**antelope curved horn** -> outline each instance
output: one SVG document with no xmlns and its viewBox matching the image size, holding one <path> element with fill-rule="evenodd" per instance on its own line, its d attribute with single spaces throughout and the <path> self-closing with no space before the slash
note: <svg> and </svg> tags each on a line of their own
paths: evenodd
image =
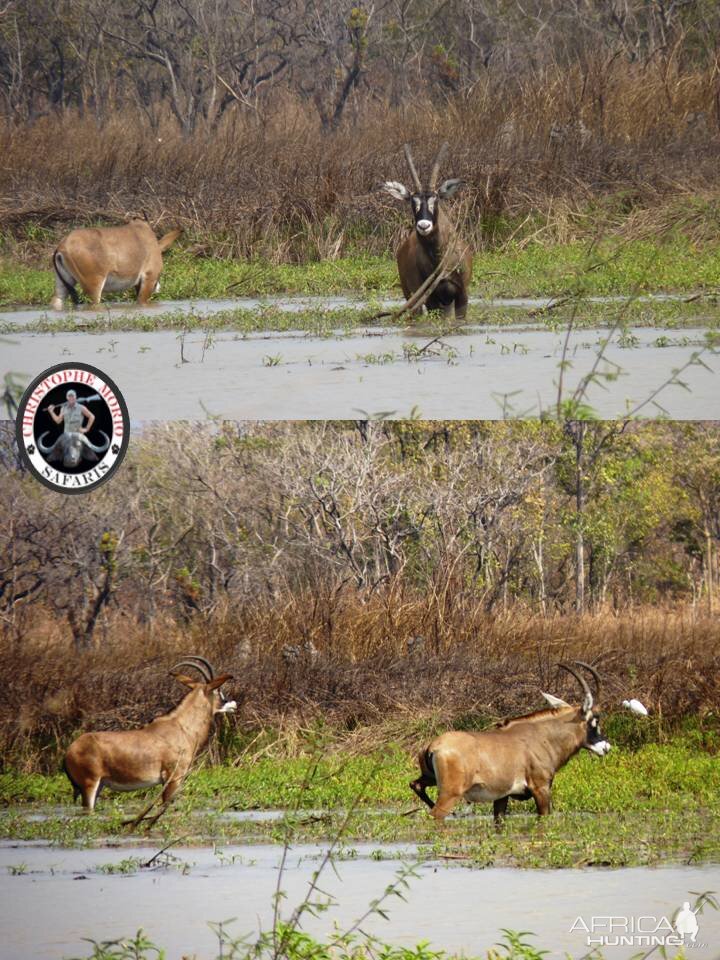
<svg viewBox="0 0 720 960">
<path fill-rule="evenodd" d="M 193 656 L 187 656 L 177 663 L 171 669 L 171 673 L 181 667 L 186 666 L 196 669 L 201 675 L 207 684 L 213 679 L 212 669 L 204 658 L 197 658 Z"/>
<path fill-rule="evenodd" d="M 558 667 L 564 669 L 574 677 L 581 686 L 585 694 L 589 699 L 591 706 L 593 702 L 593 696 L 587 683 L 584 677 L 576 671 L 574 667 L 569 664 L 564 662 L 558 663 Z"/>
<path fill-rule="evenodd" d="M 583 661 L 575 660 L 574 663 L 578 666 L 584 669 L 593 677 L 595 684 L 595 698 L 599 698 L 601 683 L 599 675 L 595 667 L 594 666 Z"/>
<path fill-rule="evenodd" d="M 198 662 L 204 666 L 210 675 L 210 679 L 214 679 L 215 675 L 214 669 L 210 663 L 207 659 L 201 656 L 195 655 L 190 655 L 185 658 L 187 659 Z"/>
<path fill-rule="evenodd" d="M 106 433 L 101 430 L 100 432 L 105 439 L 104 445 L 98 445 L 94 444 L 83 434 L 81 435 L 82 441 L 89 448 L 96 453 L 103 453 L 110 447 L 110 439 Z"/>
<path fill-rule="evenodd" d="M 434 163 L 430 177 L 429 186 L 430 191 L 435 191 L 439 171 L 441 163 L 443 162 L 448 148 L 448 142 L 444 141 L 440 147 Z"/>
<path fill-rule="evenodd" d="M 404 153 L 417 191 L 422 192 L 422 184 L 416 169 L 411 153 L 409 144 L 405 143 L 404 146 Z"/>
</svg>

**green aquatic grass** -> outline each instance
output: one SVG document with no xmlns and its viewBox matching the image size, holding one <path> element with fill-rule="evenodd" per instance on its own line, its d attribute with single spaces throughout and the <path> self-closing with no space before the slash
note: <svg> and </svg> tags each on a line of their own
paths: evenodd
<svg viewBox="0 0 720 960">
<path fill-rule="evenodd" d="M 0 260 L 0 306 L 29 305 L 48 305 L 53 292 L 53 279 L 49 268 L 44 270 Z"/>
<path fill-rule="evenodd" d="M 488 296 L 557 296 L 571 291 L 592 295 L 627 295 L 640 292 L 680 292 L 717 290 L 720 285 L 720 246 L 710 243 L 697 248 L 688 238 L 678 235 L 662 240 L 608 240 L 596 246 L 578 242 L 559 245 L 509 244 L 498 250 L 479 251 L 475 257 L 472 293 Z M 363 295 L 400 293 L 395 261 L 390 254 L 385 258 L 363 255 L 299 264 L 273 264 L 260 261 L 248 262 L 194 257 L 180 248 L 168 255 L 162 278 L 162 298 L 167 299 L 227 298 L 231 296 L 345 294 Z M 53 281 L 50 266 L 29 267 L 4 259 L 0 261 L 0 306 L 19 304 L 45 305 L 52 297 Z M 112 298 L 132 300 L 131 293 Z"/>
<path fill-rule="evenodd" d="M 694 810 L 679 814 L 656 810 L 646 813 L 604 813 L 591 816 L 557 813 L 541 821 L 528 816 L 509 817 L 499 831 L 489 823 L 454 824 L 420 843 L 420 854 L 427 857 L 457 859 L 471 866 L 512 866 L 526 869 L 647 866 L 674 863 L 717 863 L 720 859 L 720 840 L 717 835 L 718 819 Z"/>
<path fill-rule="evenodd" d="M 363 255 L 335 260 L 316 261 L 300 264 L 272 264 L 260 261 L 246 262 L 213 259 L 203 260 L 194 259 L 181 251 L 168 259 L 162 278 L 162 295 L 168 299 L 205 298 L 222 298 L 230 296 L 303 295 L 350 293 L 364 297 L 380 292 L 387 292 L 399 287 L 394 259 Z"/>
<path fill-rule="evenodd" d="M 592 247 L 585 243 L 573 243 L 552 246 L 536 244 L 506 246 L 502 250 L 485 252 L 476 259 L 474 283 L 496 296 L 552 296 L 567 292 L 581 292 L 587 295 L 627 295 L 635 293 L 717 290 L 720 283 L 720 247 L 712 244 L 697 247 L 687 238 L 679 234 L 661 240 L 605 241 Z"/>
<path fill-rule="evenodd" d="M 189 777 L 183 791 L 185 798 L 197 804 L 219 803 L 222 807 L 248 810 L 292 807 L 297 799 L 299 787 L 307 776 L 309 764 L 313 763 L 314 773 L 302 795 L 302 808 L 347 806 L 362 791 L 372 773 L 382 771 L 382 777 L 376 776 L 372 796 L 367 796 L 363 802 L 367 805 L 398 803 L 410 796 L 407 786 L 413 769 L 411 758 L 405 751 L 395 747 L 377 755 L 336 757 L 315 761 L 311 756 L 295 758 L 262 758 L 235 766 L 204 766 Z M 68 781 L 63 773 L 48 776 L 9 772 L 0 775 L 0 805 L 23 803 L 65 803 L 68 799 Z"/>
<path fill-rule="evenodd" d="M 457 858 L 471 865 L 507 864 L 528 867 L 566 867 L 589 864 L 614 866 L 676 862 L 720 862 L 720 769 L 715 742 L 693 729 L 666 743 L 635 743 L 632 727 L 624 737 L 622 721 L 610 725 L 617 748 L 602 760 L 583 752 L 558 773 L 553 789 L 554 813 L 538 822 L 532 802 L 511 802 L 509 816 L 501 830 L 493 828 L 490 804 L 464 805 L 439 828 L 410 791 L 407 783 L 416 775 L 412 756 L 398 746 L 364 756 L 265 758 L 235 766 L 207 766 L 192 772 L 178 801 L 151 831 L 151 835 L 168 840 L 181 837 L 184 844 L 283 842 L 291 832 L 295 842 L 319 842 L 334 836 L 351 808 L 352 813 L 343 833 L 344 843 L 408 844 L 418 843 L 424 856 Z M 113 836 L 123 842 L 145 834 L 143 829 L 129 835 L 121 820 L 147 801 L 140 796 L 103 794 L 95 816 L 87 817 L 70 806 L 70 789 L 64 777 L 9 772 L 0 776 L 0 837 L 11 839 L 41 839 L 63 845 L 94 844 Z M 280 820 L 250 821 L 232 819 L 232 810 L 277 809 L 286 811 Z M 403 851 L 393 850 L 381 855 L 401 856 Z M 47 819 L 27 818 L 41 812 Z M 47 809 L 47 804 L 62 806 L 61 810 Z"/>
<path fill-rule="evenodd" d="M 42 318 L 19 324 L 0 323 L 0 334 L 82 332 L 99 333 L 175 331 L 179 333 L 231 331 L 245 337 L 270 331 L 279 333 L 298 332 L 320 337 L 343 337 L 368 328 L 370 319 L 379 309 L 379 304 L 371 302 L 364 308 L 347 307 L 327 309 L 311 306 L 296 312 L 290 312 L 271 305 L 252 310 L 240 308 L 207 313 L 197 309 L 188 312 L 169 310 L 156 314 L 145 313 L 128 305 L 127 310 L 109 312 L 96 316 L 81 309 L 69 314 L 46 313 Z M 516 308 L 492 308 L 470 304 L 463 327 L 446 323 L 440 314 L 430 314 L 416 320 L 384 318 L 370 324 L 374 327 L 413 331 L 413 335 L 470 332 L 478 328 L 512 328 L 520 331 L 541 328 L 564 330 L 571 318 L 575 330 L 617 328 L 620 345 L 627 347 L 636 346 L 629 328 L 657 328 L 662 331 L 700 328 L 714 332 L 720 328 L 720 303 L 703 297 L 690 303 L 679 301 L 644 302 L 632 300 L 619 304 L 599 304 L 586 300 L 545 311 L 538 311 Z M 676 337 L 657 342 L 656 346 L 667 346 L 681 338 Z"/>
<path fill-rule="evenodd" d="M 224 299 L 230 297 L 275 295 L 279 294 L 302 295 L 349 293 L 364 297 L 380 292 L 400 292 L 394 260 L 364 255 L 340 260 L 311 262 L 301 265 L 238 261 L 192 257 L 183 251 L 178 251 L 167 257 L 161 279 L 161 299 Z M 48 305 L 52 296 L 54 283 L 51 268 L 30 267 L 0 260 L 0 305 Z M 107 300 L 133 302 L 134 291 L 110 296 Z"/>
<path fill-rule="evenodd" d="M 720 808 L 720 732 L 716 725 L 687 722 L 670 734 L 650 719 L 641 725 L 621 714 L 607 716 L 603 727 L 614 749 L 602 760 L 583 750 L 557 774 L 553 790 L 555 809 L 623 812 L 660 806 L 664 809 Z M 300 809 L 341 808 L 359 801 L 361 807 L 404 805 L 415 800 L 407 785 L 416 774 L 415 753 L 395 744 L 363 754 L 348 753 L 328 732 L 319 748 L 309 742 L 302 756 L 266 756 L 246 761 L 241 754 L 233 764 L 214 765 L 202 760 L 188 778 L 182 793 L 193 804 L 242 810 L 291 808 L 297 802 L 300 785 L 307 780 L 301 795 Z M 8 770 L 0 775 L 0 807 L 28 803 L 67 804 L 71 792 L 66 776 L 60 772 L 49 775 Z M 104 793 L 101 802 L 106 803 L 109 797 L 127 796 Z M 462 727 L 479 728 L 485 725 L 480 721 Z"/>
<path fill-rule="evenodd" d="M 668 811 L 650 808 L 641 812 L 571 813 L 557 808 L 551 816 L 539 821 L 528 806 L 513 805 L 503 825 L 496 829 L 489 814 L 464 807 L 439 827 L 424 809 L 410 814 L 411 807 L 400 812 L 361 810 L 347 818 L 345 812 L 333 811 L 288 815 L 273 821 L 232 821 L 222 812 L 198 812 L 184 796 L 152 829 L 132 831 L 123 826 L 123 813 L 115 803 L 105 804 L 94 817 L 86 817 L 78 812 L 52 815 L 42 822 L 30 821 L 16 810 L 0 815 L 0 829 L 7 840 L 40 841 L 63 847 L 132 846 L 171 843 L 176 847 L 282 844 L 291 836 L 293 844 L 323 844 L 333 839 L 341 829 L 343 840 L 340 856 L 351 860 L 359 855 L 356 845 L 373 845 L 373 859 L 404 859 L 416 855 L 422 858 L 456 860 L 469 866 L 509 866 L 532 869 L 596 866 L 620 867 L 677 863 L 720 863 L 719 814 L 702 810 Z"/>
<path fill-rule="evenodd" d="M 297 312 L 284 311 L 272 306 L 264 306 L 255 310 L 241 309 L 224 310 L 209 314 L 196 310 L 185 312 L 172 309 L 154 316 L 129 307 L 127 311 L 94 316 L 79 310 L 69 315 L 49 313 L 42 318 L 25 324 L 3 324 L 0 320 L 0 332 L 11 335 L 18 332 L 56 333 L 79 330 L 90 333 L 129 332 L 154 332 L 160 330 L 173 330 L 179 332 L 195 332 L 234 331 L 241 335 L 250 335 L 254 333 L 299 331 L 319 336 L 343 335 L 363 325 L 363 319 L 374 311 L 349 308 L 328 310 L 310 308 Z"/>
</svg>

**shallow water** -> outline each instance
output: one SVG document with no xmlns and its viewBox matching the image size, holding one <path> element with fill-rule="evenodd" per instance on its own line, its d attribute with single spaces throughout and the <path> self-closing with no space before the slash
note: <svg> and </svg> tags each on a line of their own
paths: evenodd
<svg viewBox="0 0 720 960">
<path fill-rule="evenodd" d="M 218 819 L 240 822 L 267 822 L 278 821 L 289 815 L 289 811 L 285 809 L 277 809 L 263 810 L 252 809 L 248 810 L 225 810 L 218 815 Z M 302 808 L 291 815 L 301 820 L 326 817 L 331 816 L 327 810 L 317 809 L 306 809 Z M 365 814 L 369 816 L 383 816 L 389 813 L 394 815 L 397 811 L 390 807 L 377 807 L 364 810 Z M 348 812 L 346 808 L 340 807 L 333 807 L 332 816 L 343 816 Z M 199 815 L 216 813 L 211 809 L 194 812 Z"/>
<path fill-rule="evenodd" d="M 350 418 L 382 412 L 401 418 L 414 412 L 427 418 L 496 418 L 503 415 L 536 415 L 554 405 L 565 334 L 544 329 L 474 329 L 429 345 L 432 336 L 419 331 L 371 328 L 340 338 L 322 338 L 300 333 L 239 335 L 227 331 L 207 337 L 200 331 L 180 337 L 175 331 L 111 333 L 78 332 L 51 334 L 20 333 L 3 338 L 0 378 L 11 370 L 27 379 L 60 360 L 93 362 L 113 378 L 125 396 L 132 420 L 204 419 L 208 414 L 230 419 L 305 419 Z M 586 398 L 598 414 L 607 418 L 621 416 L 644 400 L 691 357 L 705 337 L 702 329 L 682 331 L 636 328 L 634 346 L 626 349 L 613 341 L 600 370 L 621 373 L 614 381 L 590 384 Z M 702 357 L 708 368 L 696 364 L 681 376 L 689 389 L 671 385 L 656 399 L 668 416 L 677 419 L 720 419 L 719 355 L 707 353 Z M 592 367 L 606 330 L 581 330 L 572 338 L 565 377 L 565 397 Z M 655 417 L 661 409 L 649 404 L 640 413 Z"/>
<path fill-rule="evenodd" d="M 229 299 L 207 299 L 166 301 L 158 300 L 141 309 L 142 314 L 153 316 L 174 312 L 208 316 L 231 310 L 257 310 L 269 308 L 295 314 L 308 309 L 331 310 L 346 309 L 366 309 L 370 302 L 365 298 L 342 295 L 322 295 L 300 296 L 285 295 L 283 296 L 241 297 Z M 56 312 L 47 307 L 0 307 L 0 324 L 24 325 L 45 318 L 71 318 L 77 325 L 109 315 L 118 316 L 139 311 L 130 301 L 104 303 L 100 309 L 94 309 L 84 306 L 76 310 Z M 492 309 L 519 309 L 530 310 L 547 308 L 556 302 L 555 298 L 541 297 L 523 297 L 490 299 L 475 296 L 469 298 L 470 304 Z M 656 294 L 634 298 L 634 302 L 679 301 L 686 299 L 686 295 Z M 619 303 L 627 301 L 628 297 L 616 296 L 584 297 L 586 303 Z M 385 308 L 397 308 L 403 301 L 398 297 L 385 297 L 371 302 Z"/>
<path fill-rule="evenodd" d="M 110 939 L 134 933 L 140 927 L 172 957 L 197 952 L 198 958 L 216 957 L 217 945 L 205 923 L 237 918 L 231 929 L 237 935 L 256 932 L 271 922 L 271 898 L 276 889 L 281 851 L 275 846 L 225 847 L 220 856 L 209 848 L 174 849 L 179 860 L 173 867 L 130 874 L 102 874 L 97 867 L 134 857 L 149 860 L 156 848 L 71 850 L 19 845 L 0 849 L 0 940 L 3 960 L 48 960 L 90 953 L 82 938 Z M 578 958 L 589 949 L 581 930 L 569 931 L 579 915 L 589 927 L 591 916 L 670 916 L 692 890 L 718 889 L 718 868 L 685 867 L 540 871 L 509 869 L 470 870 L 434 861 L 418 867 L 419 879 L 411 879 L 407 902 L 390 898 L 388 922 L 374 916 L 361 924 L 364 930 L 395 944 L 408 946 L 427 938 L 435 947 L 477 955 L 494 945 L 502 927 L 534 931 L 537 944 L 550 949 L 553 960 L 569 951 Z M 379 895 L 401 867 L 397 860 L 371 860 L 372 845 L 357 846 L 354 858 L 340 861 L 322 876 L 321 888 L 337 899 L 338 905 L 320 917 L 304 920 L 304 929 L 318 936 L 330 934 L 336 920 L 344 930 L 366 911 L 370 900 Z M 286 916 L 304 895 L 322 847 L 300 846 L 291 849 L 281 885 L 287 893 Z M 694 960 L 713 960 L 720 942 L 720 915 L 711 911 L 699 917 L 702 946 L 691 950 Z M 638 946 L 607 947 L 607 960 L 626 960 L 638 951 Z M 13 877 L 7 867 L 24 863 L 27 873 Z M 393 857 L 412 848 L 385 848 Z"/>
</svg>

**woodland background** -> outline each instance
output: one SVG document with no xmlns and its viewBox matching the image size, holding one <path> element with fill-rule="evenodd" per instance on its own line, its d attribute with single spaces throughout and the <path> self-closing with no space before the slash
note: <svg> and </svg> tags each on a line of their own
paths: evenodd
<svg viewBox="0 0 720 960">
<path fill-rule="evenodd" d="M 662 717 L 717 715 L 720 704 L 720 660 L 715 592 L 720 534 L 720 428 L 717 423 L 361 422 L 145 426 L 118 473 L 107 485 L 82 497 L 67 497 L 44 488 L 17 466 L 10 425 L 6 425 L 0 496 L 0 611 L 4 650 L 0 710 L 6 752 L 46 737 L 55 744 L 88 719 L 103 727 L 147 719 L 171 703 L 166 671 L 177 654 L 199 652 L 235 675 L 234 692 L 248 700 L 248 723 L 338 723 L 349 732 L 371 721 L 430 714 L 456 723 L 461 716 L 506 714 L 536 703 L 539 688 L 564 687 L 554 668 L 562 657 L 602 658 L 607 709 L 631 692 Z"/>
<path fill-rule="evenodd" d="M 446 175 L 463 177 L 468 185 L 455 209 L 465 231 L 477 245 L 564 241 L 607 233 L 634 238 L 679 230 L 696 243 L 716 237 L 720 218 L 717 194 L 720 147 L 719 64 L 720 9 L 714 0 L 380 0 L 374 3 L 321 0 L 58 0 L 2 0 L 0 15 L 0 249 L 22 260 L 44 259 L 57 233 L 70 223 L 119 220 L 131 211 L 186 227 L 197 255 L 260 257 L 280 262 L 340 257 L 360 251 L 384 254 L 405 226 L 405 213 L 376 191 L 380 179 L 407 179 L 401 144 L 408 139 L 426 171 L 442 138 L 451 141 Z"/>
<path fill-rule="evenodd" d="M 610 704 L 633 692 L 664 718 L 718 716 L 720 681 L 716 604 L 720 435 L 716 424 L 385 423 L 146 426 L 114 482 L 79 500 L 53 495 L 23 473 L 16 460 L 10 425 L 3 425 L 0 506 L 0 744 L 4 757 L 42 767 L 76 729 L 144 721 L 174 702 L 166 671 L 176 653 L 201 652 L 234 673 L 246 720 L 291 731 L 316 722 L 337 724 L 351 736 L 372 721 L 406 726 L 432 714 L 434 727 L 535 705 L 540 683 L 562 692 L 554 666 L 560 657 L 608 655 L 602 666 Z M 376 189 L 380 179 L 407 179 L 401 145 L 408 140 L 425 171 L 443 138 L 451 142 L 445 173 L 468 181 L 452 212 L 478 250 L 613 239 L 713 247 L 720 231 L 720 7 L 712 0 L 396 0 L 366 4 L 270 0 L 143 0 L 139 2 L 0 0 L 0 260 L 47 267 L 49 251 L 71 224 L 118 221 L 143 209 L 157 226 L 182 225 L 187 255 L 293 263 L 373 253 L 387 258 L 408 217 Z"/>
</svg>

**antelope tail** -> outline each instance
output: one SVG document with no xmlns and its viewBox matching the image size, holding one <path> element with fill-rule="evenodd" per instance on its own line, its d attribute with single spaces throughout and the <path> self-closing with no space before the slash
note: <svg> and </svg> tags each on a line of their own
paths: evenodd
<svg viewBox="0 0 720 960">
<path fill-rule="evenodd" d="M 73 799 L 75 802 L 82 792 L 79 786 L 73 778 L 70 773 L 68 769 L 66 760 L 63 760 L 62 768 L 64 772 L 68 778 L 73 788 Z"/>
<path fill-rule="evenodd" d="M 432 759 L 433 755 L 428 747 L 420 752 L 418 759 L 419 764 L 422 775 L 430 780 L 432 784 L 436 784 L 436 777 Z"/>
<path fill-rule="evenodd" d="M 69 282 L 63 272 L 63 256 L 57 249 L 53 255 L 53 263 L 54 271 L 75 305 L 79 305 L 80 299 L 74 285 Z"/>
<path fill-rule="evenodd" d="M 179 238 L 183 231 L 180 229 L 176 229 L 170 231 L 162 236 L 158 241 L 161 252 L 166 250 Z"/>
</svg>

